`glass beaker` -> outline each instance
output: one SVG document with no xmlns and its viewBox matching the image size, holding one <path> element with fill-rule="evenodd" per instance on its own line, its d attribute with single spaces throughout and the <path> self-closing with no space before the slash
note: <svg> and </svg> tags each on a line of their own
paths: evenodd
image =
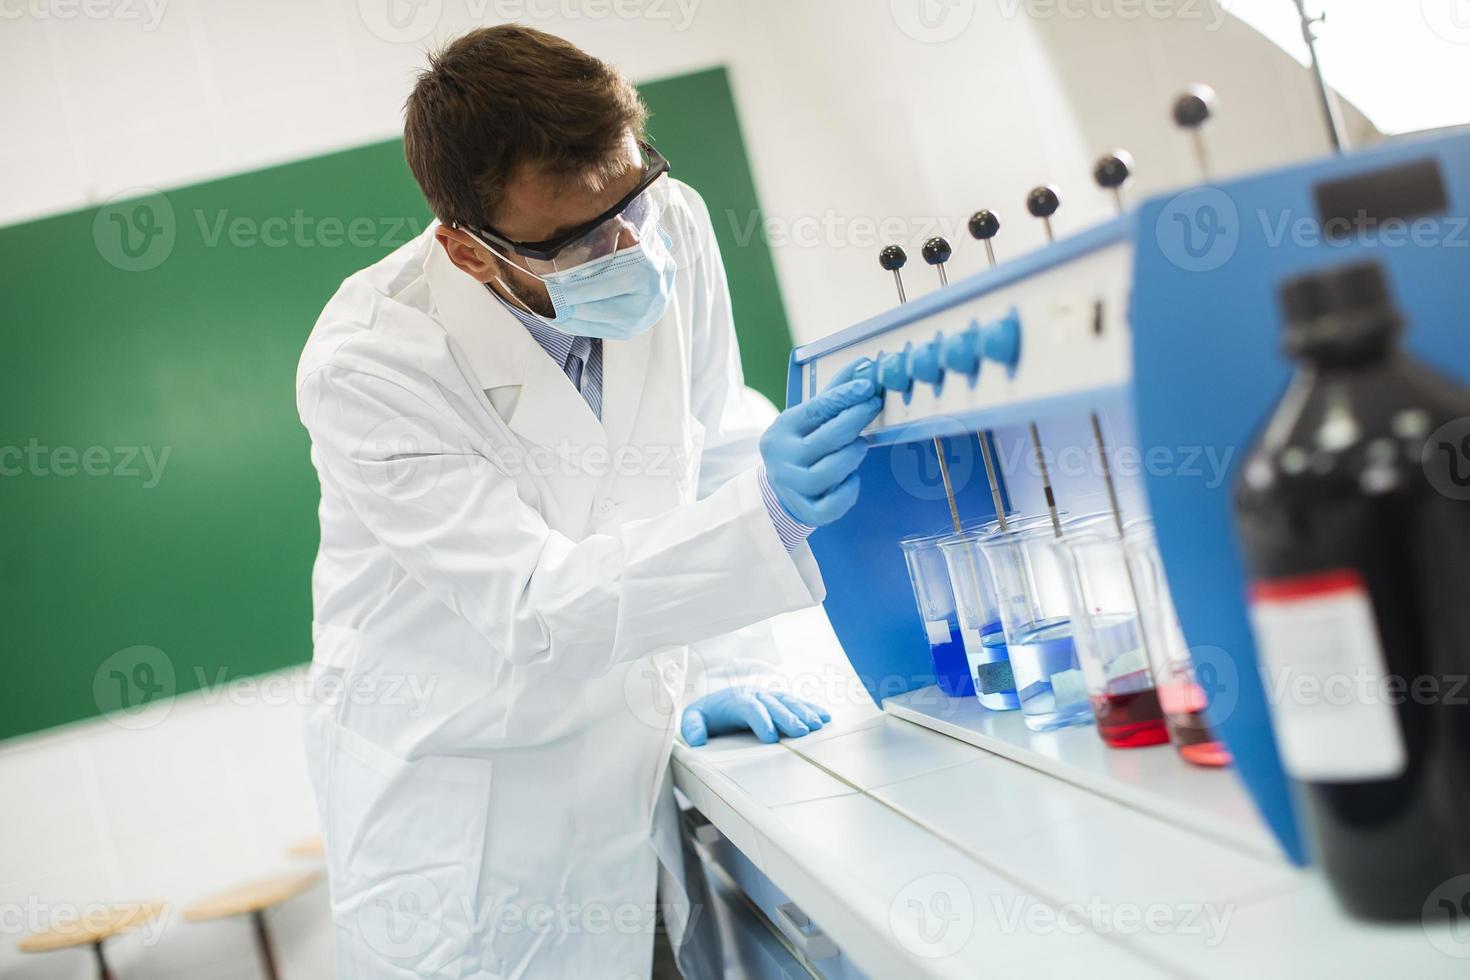
<svg viewBox="0 0 1470 980">
<path fill-rule="evenodd" d="M 900 543 L 908 570 L 916 603 L 929 645 L 936 682 L 942 691 L 951 697 L 971 697 L 975 693 L 958 621 L 958 614 L 947 568 L 937 543 L 948 534 L 930 534 L 905 538 Z"/>
<path fill-rule="evenodd" d="M 1062 561 L 1070 563 L 1073 626 L 1077 650 L 1099 733 L 1106 744 L 1115 748 L 1132 748 L 1166 743 L 1170 739 L 1148 655 L 1148 638 L 1140 627 L 1147 599 L 1131 579 L 1127 550 L 1109 522 L 1057 540 L 1053 545 Z"/>
<path fill-rule="evenodd" d="M 1171 736 L 1182 758 L 1191 764 L 1213 767 L 1229 765 L 1232 756 L 1206 719 L 1207 696 L 1199 683 L 1188 645 L 1173 604 L 1159 551 L 1153 521 L 1139 518 L 1125 526 L 1125 545 L 1144 614 L 1142 622 L 1163 715 Z"/>
<path fill-rule="evenodd" d="M 980 548 L 990 570 L 1021 710 L 1027 727 L 1034 731 L 1046 731 L 1092 722 L 1092 711 L 1075 648 L 1071 618 L 1068 563 L 1053 544 L 1057 537 L 1049 518 L 1023 521 L 1004 532 L 996 530 L 980 539 Z M 1086 515 L 1063 522 L 1063 533 L 1076 533 L 1099 520 L 1105 515 Z"/>
<path fill-rule="evenodd" d="M 981 531 L 971 530 L 941 539 L 939 546 L 947 565 L 955 596 L 965 655 L 978 700 L 985 707 L 996 711 L 1014 710 L 1020 707 L 989 567 L 980 551 Z"/>
</svg>

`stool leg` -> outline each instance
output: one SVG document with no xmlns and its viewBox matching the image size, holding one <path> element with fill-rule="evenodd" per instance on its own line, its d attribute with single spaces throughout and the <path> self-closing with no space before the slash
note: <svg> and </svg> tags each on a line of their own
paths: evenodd
<svg viewBox="0 0 1470 980">
<path fill-rule="evenodd" d="M 107 963 L 104 955 L 102 942 L 98 939 L 92 945 L 98 969 L 98 974 L 99 980 L 114 980 L 114 976 Z"/>
<path fill-rule="evenodd" d="M 256 910 L 251 915 L 256 937 L 257 944 L 268 980 L 279 980 L 279 975 L 268 931 L 265 922 L 263 910 Z"/>
</svg>

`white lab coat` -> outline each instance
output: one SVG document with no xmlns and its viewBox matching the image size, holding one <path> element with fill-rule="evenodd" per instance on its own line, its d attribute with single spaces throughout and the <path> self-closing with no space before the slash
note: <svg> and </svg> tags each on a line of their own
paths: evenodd
<svg viewBox="0 0 1470 980">
<path fill-rule="evenodd" d="M 321 545 L 314 571 L 314 700 L 306 722 L 309 757 L 326 840 L 339 975 L 346 977 L 631 978 L 649 975 L 656 887 L 685 974 L 697 976 L 719 969 L 710 949 L 690 938 L 711 933 L 695 875 L 692 911 L 667 767 L 680 709 L 691 691 L 720 686 L 690 674 L 730 675 L 769 668 L 770 649 L 743 627 L 822 600 L 821 578 L 806 546 L 788 556 L 766 512 L 756 479 L 757 437 L 774 415 L 770 404 L 743 384 L 723 267 L 702 200 L 678 183 L 665 221 L 680 267 L 668 313 L 639 339 L 605 343 L 603 416 L 600 422 L 562 372 L 483 286 L 452 266 L 430 231 L 343 283 L 311 333 L 298 370 L 298 403 L 321 484 Z"/>
</svg>

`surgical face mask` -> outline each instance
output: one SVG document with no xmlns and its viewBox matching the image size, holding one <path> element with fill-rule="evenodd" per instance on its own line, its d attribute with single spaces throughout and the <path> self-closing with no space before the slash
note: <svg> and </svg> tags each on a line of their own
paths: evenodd
<svg viewBox="0 0 1470 980">
<path fill-rule="evenodd" d="M 588 235 L 566 247 L 552 260 L 523 260 L 511 263 L 539 280 L 547 290 L 555 315 L 549 319 L 526 306 L 503 279 L 498 280 L 515 302 L 536 318 L 567 334 L 613 340 L 628 339 L 642 334 L 663 316 L 671 295 L 676 269 L 671 238 L 658 224 L 667 202 L 667 178 L 657 181 L 619 214 Z M 637 239 L 634 245 L 613 251 L 616 239 L 627 232 Z M 503 253 L 474 235 L 484 248 L 510 262 Z"/>
<path fill-rule="evenodd" d="M 572 268 L 535 277 L 545 285 L 556 315 L 548 319 L 528 310 L 544 322 L 567 334 L 613 340 L 631 339 L 647 331 L 663 316 L 672 293 L 676 267 L 671 251 L 671 239 L 662 229 L 654 228 L 653 233 L 632 246 Z"/>
</svg>

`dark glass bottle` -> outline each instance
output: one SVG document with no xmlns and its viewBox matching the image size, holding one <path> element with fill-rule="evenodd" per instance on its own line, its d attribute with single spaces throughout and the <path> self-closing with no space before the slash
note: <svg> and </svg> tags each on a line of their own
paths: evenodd
<svg viewBox="0 0 1470 980">
<path fill-rule="evenodd" d="M 1281 298 L 1287 321 L 1285 350 L 1298 367 L 1278 407 L 1244 460 L 1235 488 L 1236 519 L 1251 576 L 1251 615 L 1266 690 L 1285 767 L 1302 789 L 1320 860 L 1340 901 L 1353 915 L 1396 920 L 1449 912 L 1430 898 L 1437 886 L 1470 870 L 1470 590 L 1470 391 L 1398 349 L 1402 323 L 1377 264 L 1357 264 L 1321 272 L 1286 283 Z"/>
</svg>

